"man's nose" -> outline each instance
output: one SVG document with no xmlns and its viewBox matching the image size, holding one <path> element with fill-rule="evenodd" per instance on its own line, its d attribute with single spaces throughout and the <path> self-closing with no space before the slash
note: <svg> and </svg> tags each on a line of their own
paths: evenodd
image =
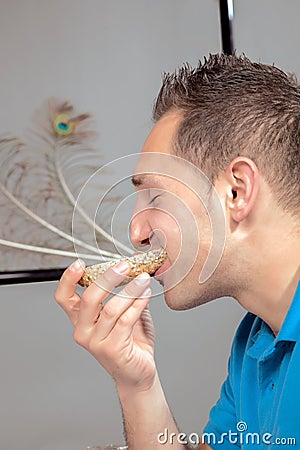
<svg viewBox="0 0 300 450">
<path fill-rule="evenodd" d="M 137 247 L 148 245 L 151 243 L 149 239 L 152 233 L 152 228 L 147 220 L 145 212 L 137 212 L 133 214 L 130 226 L 130 238 L 133 245 Z"/>
</svg>

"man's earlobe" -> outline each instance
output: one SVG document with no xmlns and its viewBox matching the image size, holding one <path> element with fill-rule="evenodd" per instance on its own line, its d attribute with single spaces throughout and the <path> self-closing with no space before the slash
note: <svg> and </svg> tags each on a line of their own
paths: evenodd
<svg viewBox="0 0 300 450">
<path fill-rule="evenodd" d="M 234 159 L 228 167 L 226 171 L 230 186 L 230 189 L 228 193 L 227 203 L 232 219 L 236 222 L 240 222 L 246 218 L 254 206 L 258 190 L 258 171 L 257 167 L 253 161 L 246 157 L 239 157 Z"/>
</svg>

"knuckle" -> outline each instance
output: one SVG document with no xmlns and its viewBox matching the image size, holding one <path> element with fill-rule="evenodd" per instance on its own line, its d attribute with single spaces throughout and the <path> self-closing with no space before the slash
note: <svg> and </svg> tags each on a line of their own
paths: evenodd
<svg viewBox="0 0 300 450">
<path fill-rule="evenodd" d="M 70 271 L 70 268 L 67 268 L 63 274 L 61 278 L 60 283 L 64 283 L 64 284 L 68 283 L 72 283 L 74 279 L 74 273 Z"/>
<path fill-rule="evenodd" d="M 115 317 L 116 313 L 115 309 L 111 304 L 110 306 L 110 302 L 108 302 L 103 308 L 101 312 L 102 317 L 104 314 L 104 318 L 109 319 L 111 319 Z"/>
<path fill-rule="evenodd" d="M 121 293 L 124 297 L 128 298 L 129 297 L 131 298 L 136 296 L 136 290 L 137 290 L 135 285 L 134 282 L 131 282 L 125 286 Z"/>
<path fill-rule="evenodd" d="M 74 341 L 79 345 L 83 347 L 86 347 L 87 345 L 87 341 L 86 337 L 82 331 L 79 327 L 75 327 L 74 329 L 73 336 Z"/>
<path fill-rule="evenodd" d="M 113 275 L 111 269 L 109 269 L 102 273 L 97 279 L 100 282 L 104 282 L 106 284 L 113 284 Z"/>
<path fill-rule="evenodd" d="M 81 335 L 78 331 L 76 327 L 75 328 L 73 334 L 73 340 L 78 344 L 80 344 L 81 340 Z"/>
<path fill-rule="evenodd" d="M 57 289 L 54 294 L 54 298 L 57 304 L 59 304 L 61 306 L 64 302 L 62 298 L 60 297 L 59 292 Z"/>
<path fill-rule="evenodd" d="M 96 295 L 92 295 L 92 293 L 87 290 L 85 291 L 84 291 L 81 297 L 81 302 L 85 305 L 94 305 L 99 303 L 99 300 Z"/>
<path fill-rule="evenodd" d="M 117 272 L 114 268 L 115 267 L 111 267 L 103 273 L 100 278 L 106 288 L 108 287 L 112 288 L 118 286 L 123 280 L 127 278 L 126 275 Z"/>
<path fill-rule="evenodd" d="M 109 269 L 96 279 L 96 284 L 101 288 L 110 292 L 117 286 L 119 282 L 117 278 L 118 278 L 115 272 L 111 269 Z"/>
<path fill-rule="evenodd" d="M 85 290 L 82 295 L 81 298 L 82 303 L 88 303 L 90 302 L 88 292 L 87 294 L 87 290 Z"/>
<path fill-rule="evenodd" d="M 140 295 L 144 288 L 142 288 L 135 283 L 135 281 L 133 281 L 128 284 L 125 287 L 121 292 L 122 296 L 126 297 L 126 298 L 130 297 L 131 298 L 135 298 Z"/>
<path fill-rule="evenodd" d="M 128 313 L 125 313 L 121 315 L 118 321 L 119 322 L 119 326 L 124 327 L 128 326 L 130 323 L 130 317 Z"/>
</svg>

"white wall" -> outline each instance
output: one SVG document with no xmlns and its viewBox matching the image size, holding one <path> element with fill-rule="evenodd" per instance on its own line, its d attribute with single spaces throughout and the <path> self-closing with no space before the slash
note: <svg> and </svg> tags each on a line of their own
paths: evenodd
<svg viewBox="0 0 300 450">
<path fill-rule="evenodd" d="M 139 150 L 149 129 L 152 103 L 160 85 L 161 72 L 171 70 L 186 61 L 194 64 L 200 56 L 219 51 L 218 2 L 213 0 L 84 0 L 25 0 L 2 0 L 0 14 L 0 50 L 1 58 L 0 81 L 0 130 L 21 133 L 29 124 L 32 111 L 46 98 L 53 95 L 68 98 L 80 108 L 94 114 L 100 133 L 99 148 L 107 160 Z M 1 353 L 0 390 L 0 447 L 13 450 L 81 450 L 87 445 L 122 441 L 122 426 L 119 406 L 113 383 L 91 356 L 72 342 L 72 327 L 53 299 L 56 282 L 31 285 L 1 287 L 0 344 Z M 158 337 L 156 356 L 163 385 L 178 424 L 183 431 L 200 433 L 226 373 L 226 364 L 232 336 L 243 312 L 231 299 L 222 299 L 191 311 L 176 313 L 167 309 L 161 297 L 153 300 L 152 309 Z M 300 70 L 300 58 L 297 54 L 298 32 L 296 21 L 300 11 L 298 0 L 284 2 L 269 0 L 235 1 L 237 17 L 235 31 L 238 50 L 247 52 L 249 56 L 280 64 L 283 68 Z"/>
<path fill-rule="evenodd" d="M 294 72 L 300 78 L 300 66 L 299 45 L 300 41 L 299 20 L 300 4 L 298 0 L 287 0 L 283 1 L 279 0 L 235 0 L 235 25 L 234 30 L 236 47 L 239 53 L 243 52 L 252 59 L 270 64 L 274 64 L 286 71 Z"/>
</svg>

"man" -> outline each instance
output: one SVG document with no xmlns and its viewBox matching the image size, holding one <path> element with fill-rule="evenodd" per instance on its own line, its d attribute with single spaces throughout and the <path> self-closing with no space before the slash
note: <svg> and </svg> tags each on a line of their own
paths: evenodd
<svg viewBox="0 0 300 450">
<path fill-rule="evenodd" d="M 241 323 L 232 347 L 228 376 L 222 388 L 220 399 L 212 410 L 198 449 L 267 448 L 272 445 L 287 444 L 283 439 L 297 438 L 300 446 L 300 391 L 299 387 L 300 361 L 300 303 L 299 292 L 300 208 L 299 157 L 300 135 L 300 89 L 295 80 L 274 67 L 252 62 L 245 57 L 212 55 L 195 69 L 185 66 L 178 73 L 166 76 L 154 108 L 155 125 L 146 140 L 133 180 L 139 197 L 131 225 L 131 240 L 137 246 L 149 244 L 154 234 L 164 236 L 168 258 L 156 277 L 164 287 L 167 305 L 177 310 L 195 307 L 218 297 L 232 296 L 249 312 Z M 167 403 L 157 373 L 154 358 L 154 331 L 147 305 L 150 301 L 149 276 L 144 274 L 132 281 L 118 294 L 102 307 L 102 303 L 126 275 L 128 268 L 123 264 L 109 270 L 84 292 L 81 299 L 76 293 L 76 284 L 83 272 L 80 262 L 75 262 L 63 275 L 56 292 L 57 301 L 67 313 L 74 326 L 74 339 L 91 353 L 115 380 L 122 407 L 129 450 L 153 450 L 162 446 L 162 432 L 166 429 L 171 437 L 162 447 L 186 450 L 191 442 L 180 435 Z M 211 217 L 218 208 L 218 201 L 223 211 L 225 232 L 221 259 L 217 258 L 206 279 L 199 282 L 199 275 L 207 262 L 214 237 L 210 225 Z M 194 187 L 197 176 L 190 176 L 191 185 L 179 176 L 177 161 L 183 160 L 196 166 L 211 181 L 211 188 L 202 190 L 205 182 L 200 182 L 200 200 Z M 147 154 L 176 161 L 157 174 L 140 174 L 149 171 Z M 197 242 L 194 261 L 190 261 L 187 273 L 180 269 Z M 191 235 L 186 210 L 193 219 Z M 199 245 L 195 238 L 199 229 L 201 238 Z M 213 192 L 217 193 L 218 200 L 213 199 Z M 181 234 L 185 239 L 181 249 Z M 201 404 L 201 386 L 198 399 Z"/>
</svg>

